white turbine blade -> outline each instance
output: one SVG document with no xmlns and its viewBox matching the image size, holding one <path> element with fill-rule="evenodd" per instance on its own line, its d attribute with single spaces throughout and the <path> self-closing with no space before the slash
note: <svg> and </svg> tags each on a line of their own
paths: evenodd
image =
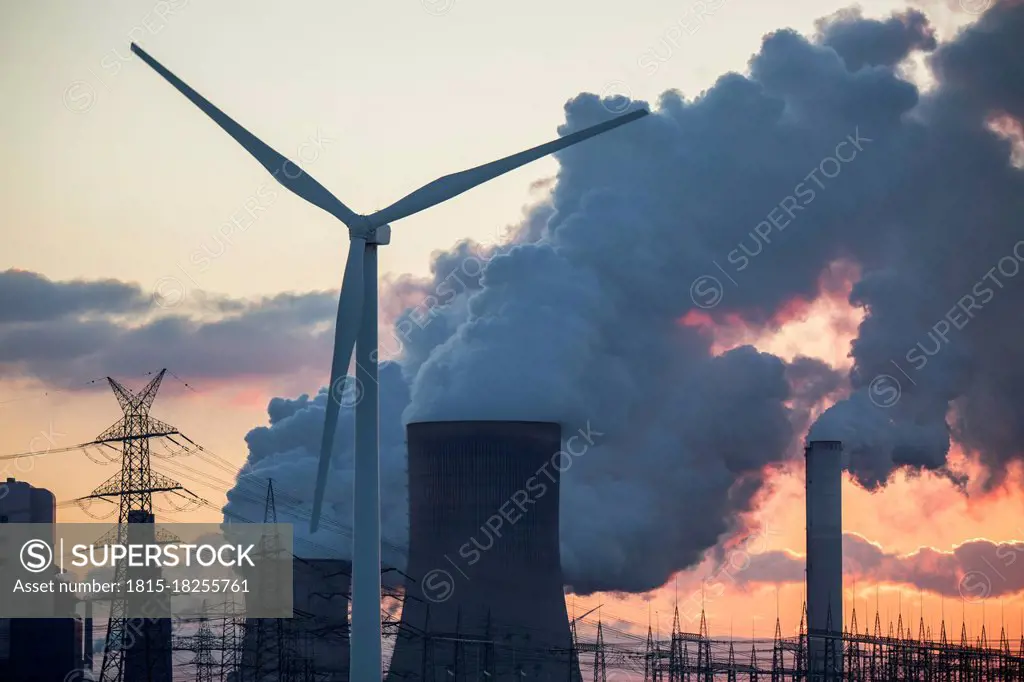
<svg viewBox="0 0 1024 682">
<path fill-rule="evenodd" d="M 519 167 L 587 139 L 648 115 L 647 110 L 637 110 L 555 140 L 493 162 L 464 171 L 445 176 L 426 185 L 378 212 L 368 216 L 370 223 L 376 225 L 390 223 L 434 206 Z"/>
<path fill-rule="evenodd" d="M 361 322 L 364 302 L 363 270 L 367 240 L 360 238 L 352 238 L 339 301 L 334 348 L 317 478 L 311 519 L 310 532 L 316 532 L 319 523 L 341 403 L 342 382 L 346 377 Z"/>
<path fill-rule="evenodd" d="M 296 164 L 268 146 L 182 81 L 136 44 L 132 43 L 131 48 L 140 58 L 206 114 L 250 153 L 262 165 L 267 169 L 278 182 L 293 193 L 334 216 L 351 228 L 360 218 L 313 178 Z"/>
</svg>

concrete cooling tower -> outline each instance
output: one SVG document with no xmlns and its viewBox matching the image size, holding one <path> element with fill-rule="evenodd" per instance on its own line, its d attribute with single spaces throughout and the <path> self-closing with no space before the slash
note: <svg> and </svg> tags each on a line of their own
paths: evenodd
<svg viewBox="0 0 1024 682">
<path fill-rule="evenodd" d="M 349 682 L 349 608 L 351 563 L 346 560 L 297 558 L 293 562 L 293 619 L 248 619 L 245 626 L 241 664 L 234 682 L 277 682 L 281 679 L 307 679 L 302 675 L 312 675 L 311 679 L 326 682 Z"/>
<path fill-rule="evenodd" d="M 571 654 L 571 638 L 564 596 L 559 547 L 559 479 L 561 432 L 558 424 L 539 422 L 463 421 L 410 423 L 407 428 L 410 519 L 406 596 L 387 682 L 406 680 L 458 682 L 492 679 L 579 681 L 581 676 Z"/>
</svg>

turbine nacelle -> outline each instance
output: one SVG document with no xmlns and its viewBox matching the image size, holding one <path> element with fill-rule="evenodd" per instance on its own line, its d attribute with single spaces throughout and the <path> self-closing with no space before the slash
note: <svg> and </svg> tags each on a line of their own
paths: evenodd
<svg viewBox="0 0 1024 682">
<path fill-rule="evenodd" d="M 391 243 L 391 228 L 390 224 L 384 224 L 368 230 L 359 237 L 365 239 L 367 244 L 378 245 L 387 245 Z"/>
<path fill-rule="evenodd" d="M 351 240 L 363 240 L 367 245 L 389 245 L 391 240 L 391 225 L 381 220 L 380 212 L 378 211 L 372 214 L 364 215 L 355 215 L 341 221 L 348 227 Z"/>
</svg>

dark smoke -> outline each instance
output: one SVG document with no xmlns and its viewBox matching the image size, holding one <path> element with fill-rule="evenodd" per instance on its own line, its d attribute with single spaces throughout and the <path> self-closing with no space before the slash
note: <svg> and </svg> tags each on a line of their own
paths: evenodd
<svg viewBox="0 0 1024 682">
<path fill-rule="evenodd" d="M 856 71 L 866 66 L 878 66 L 893 67 L 899 65 L 907 56 L 910 50 L 933 51 L 937 46 L 936 38 L 926 16 L 918 10 L 910 10 L 897 14 L 884 21 L 865 19 L 859 8 L 850 8 L 815 23 L 819 31 L 818 42 L 832 48 L 842 59 L 849 70 Z"/>
<path fill-rule="evenodd" d="M 404 295 L 434 300 L 400 316 L 391 344 L 399 344 L 411 397 L 401 419 L 382 424 L 382 436 L 401 444 L 401 421 L 437 419 L 541 419 L 561 422 L 567 435 L 588 424 L 602 436 L 563 474 L 562 553 L 567 579 L 577 591 L 643 591 L 662 585 L 673 572 L 693 565 L 737 525 L 764 489 L 766 467 L 793 456 L 821 400 L 842 389 L 841 377 L 823 364 L 801 359 L 791 364 L 746 346 L 715 356 L 705 329 L 691 324 L 693 313 L 770 329 L 784 322 L 793 299 L 812 300 L 822 292 L 822 275 L 841 259 L 860 267 L 850 301 L 867 312 L 853 348 L 852 394 L 818 420 L 812 435 L 846 440 L 853 474 L 866 486 L 880 486 L 900 467 L 944 471 L 950 436 L 979 451 L 997 479 L 1024 435 L 1020 339 L 1023 289 L 1011 278 L 917 370 L 904 357 L 1018 242 L 1015 219 L 1024 215 L 1021 172 L 1009 164 L 1011 144 L 989 129 L 986 121 L 999 112 L 1020 117 L 1023 8 L 1002 2 L 952 44 L 937 46 L 924 15 L 909 11 L 879 23 L 848 12 L 821 21 L 816 41 L 786 30 L 767 35 L 746 76 L 729 73 L 694 101 L 666 91 L 654 116 L 559 154 L 560 168 L 548 202 L 532 211 L 509 245 L 481 252 L 469 243 L 435 258 L 433 281 L 403 280 Z M 900 64 L 916 50 L 932 50 L 940 85 L 926 96 L 901 77 Z M 252 454 L 310 463 L 321 420 L 310 419 L 295 455 L 297 432 Z M 562 134 L 609 118 L 601 99 L 584 93 L 568 102 Z M 400 453 L 388 452 L 394 482 L 385 492 L 391 514 L 404 509 Z M 338 509 L 348 506 L 348 437 L 338 445 Z M 404 390 L 382 380 L 382 396 Z M 914 376 L 912 384 L 893 367 L 893 360 Z M 954 408 L 952 434 L 945 420 Z"/>
<path fill-rule="evenodd" d="M 886 160 L 897 168 L 884 171 L 898 176 L 887 196 L 879 196 L 875 224 L 886 229 L 874 244 L 853 245 L 865 270 L 850 299 L 867 312 L 852 350 L 854 396 L 831 409 L 816 426 L 813 436 L 844 439 L 853 456 L 853 473 L 869 488 L 882 484 L 898 465 L 943 470 L 951 437 L 979 456 L 990 472 L 989 486 L 1003 482 L 1008 462 L 1019 456 L 1024 427 L 1017 418 L 1023 405 L 1024 357 L 1014 343 L 1024 329 L 1017 311 L 1024 305 L 1024 287 L 1017 276 L 1024 253 L 1018 229 L 1024 210 L 1022 171 L 1011 164 L 1011 143 L 989 129 L 991 118 L 1006 115 L 1020 121 L 1024 111 L 1024 53 L 1018 39 L 1024 29 L 1024 4 L 999 3 L 951 43 L 940 47 L 930 60 L 940 85 L 904 123 L 889 146 L 898 145 L 899 155 Z"/>
</svg>

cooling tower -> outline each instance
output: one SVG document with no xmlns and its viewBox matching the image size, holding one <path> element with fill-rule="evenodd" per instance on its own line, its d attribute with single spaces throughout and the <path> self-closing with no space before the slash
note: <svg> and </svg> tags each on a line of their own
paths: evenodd
<svg viewBox="0 0 1024 682">
<path fill-rule="evenodd" d="M 456 682 L 502 679 L 568 681 L 581 679 L 570 655 L 572 645 L 564 597 L 559 548 L 559 469 L 567 467 L 569 455 L 559 454 L 562 434 L 558 424 L 538 422 L 463 421 L 410 423 L 407 428 L 410 519 L 406 596 L 388 678 L 389 682 L 414 679 Z"/>
<path fill-rule="evenodd" d="M 346 560 L 299 558 L 293 559 L 293 619 L 250 619 L 246 621 L 241 664 L 234 682 L 275 682 L 290 675 L 297 675 L 296 680 L 309 673 L 322 682 L 349 682 L 349 609 L 351 562 Z"/>
<path fill-rule="evenodd" d="M 842 444 L 838 441 L 811 441 L 806 449 L 806 501 L 807 547 L 806 570 L 809 673 L 811 681 L 841 680 L 842 663 L 840 634 L 843 622 L 842 531 L 841 475 L 842 471 Z"/>
</svg>

